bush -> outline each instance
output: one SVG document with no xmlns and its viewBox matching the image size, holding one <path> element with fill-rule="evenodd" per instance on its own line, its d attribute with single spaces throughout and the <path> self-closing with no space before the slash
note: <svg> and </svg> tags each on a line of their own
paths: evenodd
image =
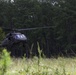
<svg viewBox="0 0 76 75">
<path fill-rule="evenodd" d="M 5 48 L 0 55 L 0 75 L 5 75 L 6 71 L 7 73 L 7 68 L 8 68 L 11 62 L 10 53 L 9 54 Z"/>
</svg>

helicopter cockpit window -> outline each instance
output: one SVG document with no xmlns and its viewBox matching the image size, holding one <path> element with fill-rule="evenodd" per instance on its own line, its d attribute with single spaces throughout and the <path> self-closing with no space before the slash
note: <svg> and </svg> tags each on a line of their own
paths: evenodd
<svg viewBox="0 0 76 75">
<path fill-rule="evenodd" d="M 18 36 L 17 34 L 15 38 L 18 39 L 27 39 L 25 35 L 21 34 L 18 34 Z"/>
</svg>

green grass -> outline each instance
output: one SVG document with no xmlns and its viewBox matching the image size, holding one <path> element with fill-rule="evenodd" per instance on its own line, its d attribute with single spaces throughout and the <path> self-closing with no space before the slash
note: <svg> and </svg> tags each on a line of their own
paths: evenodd
<svg viewBox="0 0 76 75">
<path fill-rule="evenodd" d="M 32 59 L 26 59 L 22 58 L 24 59 L 18 58 L 19 59 L 12 58 L 12 63 L 8 69 L 6 75 L 76 75 L 76 58 L 64 58 L 60 57 L 57 59 L 53 58 L 47 59 L 48 58 L 42 59 L 41 58 L 39 63 L 38 64 L 38 59 L 39 58 L 35 57 Z"/>
<path fill-rule="evenodd" d="M 40 54 L 39 58 L 37 57 L 35 57 L 28 59 L 24 57 L 22 58 L 11 58 L 9 53 L 4 49 L 0 56 L 0 75 L 76 75 L 76 57 L 72 58 L 70 58 L 58 57 L 58 59 L 52 58 L 47 59 L 49 58 L 42 58 L 41 55 L 41 51 Z"/>
</svg>

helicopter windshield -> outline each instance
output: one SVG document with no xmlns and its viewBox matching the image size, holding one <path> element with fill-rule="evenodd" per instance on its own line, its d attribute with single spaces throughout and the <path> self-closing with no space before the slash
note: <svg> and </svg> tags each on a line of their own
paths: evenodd
<svg viewBox="0 0 76 75">
<path fill-rule="evenodd" d="M 18 34 L 14 37 L 17 39 L 22 40 L 27 40 L 26 36 L 22 34 Z"/>
</svg>

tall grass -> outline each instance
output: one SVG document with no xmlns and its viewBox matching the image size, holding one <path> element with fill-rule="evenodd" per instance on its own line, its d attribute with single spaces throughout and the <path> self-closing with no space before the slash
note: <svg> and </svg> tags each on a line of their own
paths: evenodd
<svg viewBox="0 0 76 75">
<path fill-rule="evenodd" d="M 58 59 L 52 58 L 42 58 L 42 54 L 39 46 L 38 44 L 38 52 L 40 52 L 39 55 L 39 57 L 33 56 L 35 57 L 27 59 L 26 57 L 20 58 L 12 58 L 10 57 L 8 52 L 5 50 L 4 49 L 1 55 L 0 63 L 3 63 L 1 64 L 0 65 L 0 75 L 76 75 L 76 57 L 74 58 L 70 58 L 58 57 Z"/>
<path fill-rule="evenodd" d="M 8 69 L 7 75 L 9 74 L 10 75 L 76 75 L 76 58 L 64 58 L 60 57 L 57 59 L 53 58 L 47 59 L 48 58 L 42 59 L 44 58 L 41 59 L 39 65 L 38 62 L 38 57 L 35 57 L 31 59 L 26 59 L 22 58 L 24 59 L 19 58 L 15 59 L 17 58 L 12 58 L 12 62 L 14 62 L 12 64 Z"/>
</svg>

